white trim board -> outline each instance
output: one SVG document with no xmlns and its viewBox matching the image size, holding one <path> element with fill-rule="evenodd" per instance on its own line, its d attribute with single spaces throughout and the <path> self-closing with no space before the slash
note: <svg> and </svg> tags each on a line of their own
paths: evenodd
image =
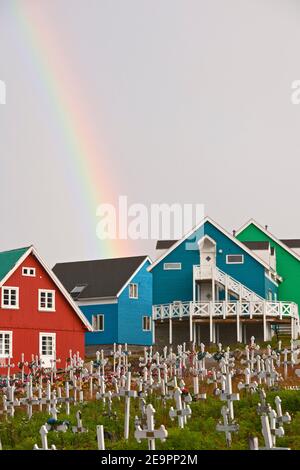
<svg viewBox="0 0 300 470">
<path fill-rule="evenodd" d="M 270 270 L 270 266 L 268 265 L 261 259 L 256 255 L 241 242 L 211 219 L 211 218 L 207 216 L 180 240 L 173 245 L 164 253 L 153 263 L 149 266 L 148 271 L 150 271 L 182 243 L 186 240 L 203 225 L 207 222 L 211 223 L 211 224 L 232 241 L 244 251 L 262 265 L 265 269 Z"/>
<path fill-rule="evenodd" d="M 89 299 L 77 299 L 79 300 L 75 302 L 78 306 L 99 305 L 105 305 L 116 304 L 118 303 L 118 299 L 116 297 L 106 298 L 108 297 L 105 297 L 96 299 L 95 298 Z"/>
<path fill-rule="evenodd" d="M 34 255 L 39 262 L 45 270 L 56 286 L 61 292 L 82 322 L 86 327 L 89 331 L 93 331 L 92 327 L 84 315 L 61 283 L 58 279 L 53 272 L 42 259 L 33 246 L 31 246 L 20 258 L 14 266 L 0 282 L 0 287 L 2 287 L 5 283 L 11 276 L 19 267 L 23 262 L 30 254 Z"/>
<path fill-rule="evenodd" d="M 265 277 L 274 284 L 274 285 L 278 287 L 280 285 L 266 273 L 265 272 Z"/>
<path fill-rule="evenodd" d="M 148 262 L 152 263 L 152 261 L 150 257 L 148 255 L 143 262 L 142 262 L 131 276 L 124 285 L 118 292 L 116 297 L 118 298 L 121 294 L 131 282 L 134 278 L 136 274 L 137 274 L 147 261 L 150 261 Z M 150 263 L 150 265 L 149 267 L 152 265 Z M 149 268 L 147 269 L 149 270 Z"/>
<path fill-rule="evenodd" d="M 254 225 L 267 236 L 270 238 L 277 244 L 286 251 L 293 256 L 299 261 L 300 261 L 300 255 L 299 255 L 282 242 L 279 239 L 253 219 L 251 219 L 247 222 L 236 231 L 236 235 L 238 235 L 250 225 L 252 224 Z"/>
</svg>

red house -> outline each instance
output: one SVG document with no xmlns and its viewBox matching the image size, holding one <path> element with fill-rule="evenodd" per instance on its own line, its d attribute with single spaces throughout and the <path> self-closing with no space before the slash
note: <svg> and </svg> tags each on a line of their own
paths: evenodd
<svg viewBox="0 0 300 470">
<path fill-rule="evenodd" d="M 25 361 L 31 361 L 32 354 L 38 355 L 44 366 L 48 367 L 55 358 L 61 359 L 63 367 L 71 349 L 74 353 L 79 352 L 80 356 L 84 358 L 84 349 L 85 333 L 93 330 L 90 324 L 57 278 L 40 257 L 33 246 L 25 248 L 13 250 L 0 253 L 0 360 L 3 364 L 9 356 L 16 366 L 21 360 L 21 353 L 25 354 Z M 6 373 L 4 368 L 1 373 Z"/>
</svg>

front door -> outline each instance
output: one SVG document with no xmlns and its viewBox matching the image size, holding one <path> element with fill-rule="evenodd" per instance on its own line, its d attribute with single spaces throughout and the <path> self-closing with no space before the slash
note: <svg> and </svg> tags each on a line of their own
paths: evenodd
<svg viewBox="0 0 300 470">
<path fill-rule="evenodd" d="M 39 346 L 40 358 L 42 367 L 48 368 L 53 366 L 56 354 L 56 334 L 54 333 L 40 333 L 39 338 Z"/>
</svg>

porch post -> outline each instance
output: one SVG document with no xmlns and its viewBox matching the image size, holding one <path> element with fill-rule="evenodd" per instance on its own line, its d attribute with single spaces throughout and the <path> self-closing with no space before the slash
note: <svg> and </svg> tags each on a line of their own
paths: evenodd
<svg viewBox="0 0 300 470">
<path fill-rule="evenodd" d="M 209 304 L 209 320 L 210 336 L 210 343 L 214 342 L 213 341 L 213 320 L 212 316 L 213 312 L 212 306 L 213 304 L 211 301 Z"/>
<path fill-rule="evenodd" d="M 151 324 L 152 328 L 152 343 L 154 346 L 155 342 L 155 322 L 154 315 L 155 317 L 154 311 L 154 307 L 152 307 L 152 326 Z"/>
<path fill-rule="evenodd" d="M 228 300 L 228 277 L 226 273 L 225 278 L 225 301 L 227 304 Z"/>
<path fill-rule="evenodd" d="M 266 304 L 264 300 L 263 302 L 263 334 L 264 342 L 268 341 L 267 332 L 266 314 Z"/>
<path fill-rule="evenodd" d="M 189 313 L 189 321 L 190 337 L 190 342 L 193 342 L 193 302 L 190 302 Z"/>
<path fill-rule="evenodd" d="M 240 321 L 241 308 L 242 296 L 242 287 L 240 284 L 239 295 L 239 300 L 237 303 L 237 309 L 236 313 L 237 319 L 237 342 L 242 342 L 241 334 Z"/>
<path fill-rule="evenodd" d="M 196 300 L 196 290 L 195 275 L 195 266 L 193 266 L 193 302 L 197 301 Z"/>
<path fill-rule="evenodd" d="M 170 304 L 169 322 L 169 344 L 172 345 L 172 304 Z"/>
</svg>

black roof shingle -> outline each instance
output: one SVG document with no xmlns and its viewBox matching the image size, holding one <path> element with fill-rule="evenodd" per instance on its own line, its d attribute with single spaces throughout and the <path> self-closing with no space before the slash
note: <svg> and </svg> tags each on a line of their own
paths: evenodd
<svg viewBox="0 0 300 470">
<path fill-rule="evenodd" d="M 71 294 L 76 300 L 90 298 L 115 297 L 132 275 L 145 260 L 148 256 L 137 256 L 131 257 L 109 259 L 86 261 L 58 263 L 54 266 L 53 271 L 69 293 L 75 291 Z"/>
</svg>

